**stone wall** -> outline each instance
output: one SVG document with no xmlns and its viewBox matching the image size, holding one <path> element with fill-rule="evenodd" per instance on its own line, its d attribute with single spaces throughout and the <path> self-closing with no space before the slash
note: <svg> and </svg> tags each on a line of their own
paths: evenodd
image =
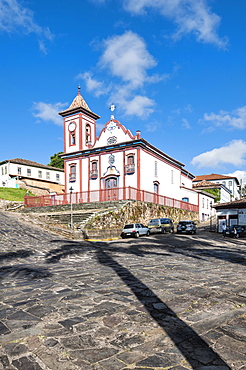
<svg viewBox="0 0 246 370">
<path fill-rule="evenodd" d="M 19 186 L 19 188 L 24 189 L 25 189 L 31 192 L 36 196 L 48 195 L 52 192 L 58 193 L 62 193 L 65 189 L 64 185 L 56 184 L 50 182 L 46 182 L 37 180 L 29 179 L 22 180 L 24 181 L 18 180 L 17 182 Z"/>
<path fill-rule="evenodd" d="M 181 209 L 157 205 L 152 203 L 137 202 L 133 201 L 130 202 L 120 209 L 109 211 L 105 214 L 96 216 L 90 219 L 90 221 L 84 225 L 84 229 L 99 229 L 109 229 L 122 228 L 125 224 L 130 223 L 138 222 L 147 225 L 150 219 L 162 217 L 166 217 L 172 219 L 174 223 L 178 223 L 181 219 L 188 220 L 198 221 L 198 213 L 186 211 Z"/>
</svg>

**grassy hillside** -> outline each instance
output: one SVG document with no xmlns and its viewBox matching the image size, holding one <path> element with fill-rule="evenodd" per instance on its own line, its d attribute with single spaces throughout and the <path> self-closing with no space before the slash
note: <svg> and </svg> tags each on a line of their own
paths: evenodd
<svg viewBox="0 0 246 370">
<path fill-rule="evenodd" d="M 26 190 L 24 189 L 8 188 L 4 187 L 0 187 L 0 199 L 3 199 L 11 201 L 24 201 L 24 197 L 26 194 Z M 28 195 L 34 195 L 29 192 Z"/>
</svg>

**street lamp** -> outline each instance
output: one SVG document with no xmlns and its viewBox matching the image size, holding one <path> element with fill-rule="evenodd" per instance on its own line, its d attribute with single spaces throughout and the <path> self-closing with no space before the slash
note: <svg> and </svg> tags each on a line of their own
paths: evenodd
<svg viewBox="0 0 246 370">
<path fill-rule="evenodd" d="M 73 190 L 72 185 L 69 189 L 70 193 L 70 198 L 71 212 L 71 219 L 70 226 L 73 231 L 73 216 L 72 201 L 72 193 L 74 189 Z"/>
<path fill-rule="evenodd" d="M 213 204 L 211 200 L 210 205 L 210 232 L 212 232 L 212 206 Z"/>
<path fill-rule="evenodd" d="M 4 200 L 3 205 L 5 211 L 6 208 L 6 203 L 5 194 L 5 190 L 6 182 L 3 181 L 2 184 L 3 188 L 4 186 L 3 193 L 3 202 Z"/>
</svg>

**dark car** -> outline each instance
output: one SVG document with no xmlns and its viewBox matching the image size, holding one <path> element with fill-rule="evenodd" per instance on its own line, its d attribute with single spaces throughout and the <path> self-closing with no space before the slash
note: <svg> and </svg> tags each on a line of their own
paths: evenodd
<svg viewBox="0 0 246 370">
<path fill-rule="evenodd" d="M 196 225 L 194 221 L 188 220 L 189 221 L 184 220 L 186 221 L 179 221 L 178 225 L 177 226 L 177 233 L 195 234 L 196 234 Z"/>
<path fill-rule="evenodd" d="M 154 233 L 159 232 L 164 233 L 168 232 L 173 233 L 174 231 L 174 226 L 172 220 L 168 218 L 157 218 L 155 219 L 151 219 L 148 224 L 148 228 L 149 228 L 151 233 Z"/>
<path fill-rule="evenodd" d="M 130 237 L 135 237 L 137 238 L 142 235 L 146 235 L 148 236 L 150 235 L 150 231 L 149 228 L 139 223 L 132 223 L 134 224 L 129 224 L 125 225 L 121 233 L 121 237 L 123 238 Z"/>
<path fill-rule="evenodd" d="M 246 230 L 245 226 L 237 225 L 233 225 L 228 227 L 227 227 L 226 231 L 226 235 L 228 236 L 235 237 L 240 237 L 244 235 L 245 235 L 246 231 Z M 236 228 L 236 232 L 235 234 L 235 230 Z"/>
</svg>

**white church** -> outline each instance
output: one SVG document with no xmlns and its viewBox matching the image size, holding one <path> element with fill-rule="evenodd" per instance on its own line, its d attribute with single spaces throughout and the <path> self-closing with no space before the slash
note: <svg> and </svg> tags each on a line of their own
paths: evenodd
<svg viewBox="0 0 246 370">
<path fill-rule="evenodd" d="M 184 168 L 184 164 L 166 154 L 142 138 L 140 130 L 133 134 L 114 117 L 115 105 L 111 106 L 111 117 L 97 137 L 96 134 L 96 122 L 100 117 L 91 110 L 83 98 L 78 87 L 78 93 L 69 108 L 58 114 L 64 118 L 64 152 L 61 156 L 64 160 L 65 184 L 65 194 L 53 196 L 51 205 L 65 203 L 69 198 L 74 203 L 79 203 L 129 199 L 153 203 L 192 211 L 199 212 L 199 218 L 205 220 L 210 217 L 211 208 L 214 198 L 207 193 L 192 189 L 192 180 L 196 177 Z"/>
</svg>

